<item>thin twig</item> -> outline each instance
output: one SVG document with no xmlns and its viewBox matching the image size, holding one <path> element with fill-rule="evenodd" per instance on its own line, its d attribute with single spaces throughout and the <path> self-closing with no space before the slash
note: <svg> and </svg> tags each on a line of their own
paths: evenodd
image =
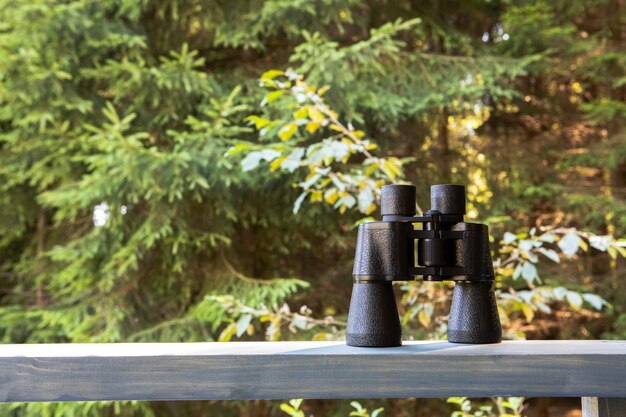
<svg viewBox="0 0 626 417">
<path fill-rule="evenodd" d="M 243 274 L 236 270 L 232 264 L 228 261 L 223 251 L 220 251 L 220 256 L 223 262 L 231 274 L 238 279 L 248 283 L 255 284 L 267 285 L 271 285 L 277 282 L 277 279 L 259 279 L 247 276 Z"/>
</svg>

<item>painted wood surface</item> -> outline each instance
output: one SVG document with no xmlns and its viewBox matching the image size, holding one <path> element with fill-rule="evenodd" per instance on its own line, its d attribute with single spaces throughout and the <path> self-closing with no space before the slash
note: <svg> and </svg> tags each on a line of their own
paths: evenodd
<svg viewBox="0 0 626 417">
<path fill-rule="evenodd" d="M 510 342 L 494 345 L 460 345 L 437 341 L 406 342 L 403 347 L 378 349 L 349 347 L 340 342 L 245 342 L 223 343 L 14 345 L 0 345 L 0 401 L 163 400 L 228 399 L 354 398 L 390 398 L 463 396 L 626 397 L 626 341 L 530 341 Z"/>
<path fill-rule="evenodd" d="M 608 398 L 584 397 L 582 400 L 582 417 L 626 417 L 626 398 Z"/>
<path fill-rule="evenodd" d="M 598 397 L 581 397 L 582 413 L 582 417 L 599 417 L 598 402 Z"/>
<path fill-rule="evenodd" d="M 626 398 L 598 398 L 598 405 L 599 417 L 626 417 Z M 626 381 L 626 375 L 625 378 Z"/>
</svg>

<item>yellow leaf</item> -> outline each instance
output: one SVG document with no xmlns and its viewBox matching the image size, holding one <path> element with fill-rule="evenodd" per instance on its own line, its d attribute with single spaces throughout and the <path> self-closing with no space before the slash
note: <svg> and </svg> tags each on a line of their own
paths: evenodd
<svg viewBox="0 0 626 417">
<path fill-rule="evenodd" d="M 281 166 L 282 162 L 287 158 L 285 156 L 281 156 L 272 161 L 270 165 L 270 170 L 273 171 L 277 170 Z"/>
<path fill-rule="evenodd" d="M 318 95 L 321 96 L 327 92 L 330 88 L 330 87 L 326 85 L 326 86 L 321 87 L 317 92 Z"/>
<path fill-rule="evenodd" d="M 332 182 L 333 181 L 329 178 L 326 178 L 319 182 L 318 186 L 321 188 L 323 188 Z"/>
<path fill-rule="evenodd" d="M 324 115 L 316 108 L 314 107 L 309 107 L 308 111 L 309 117 L 311 120 L 318 123 L 324 121 L 325 119 Z"/>
<path fill-rule="evenodd" d="M 294 123 L 288 123 L 281 128 L 278 134 L 279 138 L 284 141 L 288 140 L 296 133 L 297 129 L 297 125 Z"/>
<path fill-rule="evenodd" d="M 360 130 L 357 130 L 353 132 L 353 135 L 359 139 L 365 136 L 365 132 L 364 132 Z"/>
<path fill-rule="evenodd" d="M 424 311 L 426 310 L 420 310 L 418 314 L 418 320 L 422 326 L 427 327 L 429 326 L 431 322 L 431 317 Z"/>
<path fill-rule="evenodd" d="M 402 175 L 402 171 L 400 167 L 401 162 L 396 158 L 390 158 L 382 161 L 381 170 L 392 180 Z"/>
<path fill-rule="evenodd" d="M 259 130 L 270 123 L 270 120 L 253 115 L 253 116 L 246 117 L 245 120 L 251 122 L 255 125 L 256 129 Z"/>
<path fill-rule="evenodd" d="M 320 332 L 322 333 L 318 333 L 313 336 L 313 341 L 326 341 L 327 339 L 328 334 L 324 332 Z"/>
<path fill-rule="evenodd" d="M 316 190 L 312 192 L 310 196 L 310 201 L 313 202 L 319 202 L 323 201 L 323 195 L 322 191 L 318 190 Z"/>
<path fill-rule="evenodd" d="M 267 94 L 265 99 L 266 103 L 270 103 L 274 101 L 284 94 L 284 91 L 282 90 L 275 90 L 277 91 L 273 91 Z"/>
<path fill-rule="evenodd" d="M 618 254 L 615 248 L 616 247 L 610 246 L 607 248 L 607 252 L 611 258 L 615 260 L 616 259 Z"/>
<path fill-rule="evenodd" d="M 523 313 L 525 317 L 527 322 L 531 322 L 533 320 L 534 316 L 534 312 L 532 309 L 532 307 L 526 304 L 522 304 L 521 308 Z"/>
<path fill-rule="evenodd" d="M 364 173 L 367 177 L 370 177 L 377 168 L 377 165 L 373 164 L 369 166 L 368 166 Z M 380 188 L 382 185 L 377 186 Z M 383 183 L 384 185 L 384 182 Z"/>
<path fill-rule="evenodd" d="M 626 257 L 626 248 L 620 246 L 616 246 L 615 249 L 619 252 L 622 257 Z"/>
<path fill-rule="evenodd" d="M 327 203 L 332 205 L 336 202 L 339 197 L 338 192 L 337 194 L 336 189 L 328 189 L 324 194 L 324 199 Z"/>
<path fill-rule="evenodd" d="M 367 208 L 365 212 L 366 215 L 368 215 L 375 211 L 377 207 L 376 205 L 372 203 Z"/>
<path fill-rule="evenodd" d="M 390 169 L 390 164 L 388 160 L 382 160 L 379 166 L 381 170 L 386 174 L 389 179 L 393 181 L 395 178 L 394 170 Z"/>
<path fill-rule="evenodd" d="M 320 125 L 320 123 L 316 122 L 310 122 L 306 124 L 305 128 L 307 131 L 308 132 L 312 134 L 313 133 L 319 129 Z"/>
<path fill-rule="evenodd" d="M 226 342 L 230 341 L 233 335 L 236 334 L 237 328 L 236 323 L 230 323 L 220 334 L 218 338 L 218 342 Z"/>
<path fill-rule="evenodd" d="M 308 110 L 306 106 L 299 109 L 295 112 L 294 113 L 294 118 L 297 119 L 305 119 L 307 118 Z"/>
<path fill-rule="evenodd" d="M 340 132 L 344 132 L 344 129 L 343 129 L 339 126 L 336 124 L 331 124 L 330 127 L 333 130 Z"/>
<path fill-rule="evenodd" d="M 261 75 L 261 80 L 270 80 L 275 78 L 284 74 L 284 72 L 279 70 L 269 70 L 267 71 Z"/>
</svg>

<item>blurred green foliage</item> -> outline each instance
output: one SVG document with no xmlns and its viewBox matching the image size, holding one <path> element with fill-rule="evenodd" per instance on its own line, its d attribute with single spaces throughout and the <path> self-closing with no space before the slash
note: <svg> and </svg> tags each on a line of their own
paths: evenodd
<svg viewBox="0 0 626 417">
<path fill-rule="evenodd" d="M 352 0 L 285 1 L 105 0 L 0 0 L 0 339 L 3 343 L 230 340 L 235 339 L 341 339 L 349 297 L 355 223 L 376 214 L 379 187 L 386 182 L 408 181 L 418 185 L 418 207 L 428 208 L 428 184 L 452 182 L 468 185 L 468 217 L 491 224 L 502 317 L 508 338 L 622 338 L 626 335 L 623 241 L 613 236 L 626 236 L 626 60 L 623 31 L 624 4 L 620 0 L 371 2 Z M 11 405 L 0 408 L 0 415 L 257 415 L 301 413 L 301 403 L 154 403 L 121 402 Z M 441 338 L 445 333 L 449 286 L 405 284 L 399 293 L 405 333 L 410 339 Z M 520 415 L 522 400 L 501 398 L 485 406 L 454 398 L 451 403 L 384 400 L 385 415 Z M 306 401 L 307 412 L 326 415 L 375 415 L 380 404 L 337 402 L 332 406 Z"/>
</svg>

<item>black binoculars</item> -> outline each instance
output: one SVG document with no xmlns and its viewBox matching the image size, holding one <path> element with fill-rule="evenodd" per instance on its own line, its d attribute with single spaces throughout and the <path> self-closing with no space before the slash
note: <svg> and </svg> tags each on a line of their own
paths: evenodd
<svg viewBox="0 0 626 417">
<path fill-rule="evenodd" d="M 420 276 L 426 281 L 453 280 L 455 284 L 448 324 L 448 341 L 456 343 L 479 344 L 501 342 L 501 326 L 494 291 L 494 273 L 489 246 L 488 226 L 482 224 L 463 222 L 466 209 L 465 186 L 445 184 L 431 186 L 431 210 L 416 218 L 416 188 L 410 185 L 388 185 L 382 187 L 381 210 L 383 221 L 365 223 L 359 226 L 353 273 L 353 288 L 347 324 L 346 340 L 348 345 L 362 347 L 389 347 L 401 345 L 401 328 L 392 285 L 392 281 L 408 281 Z M 412 223 L 422 223 L 422 229 L 415 229 Z"/>
</svg>

